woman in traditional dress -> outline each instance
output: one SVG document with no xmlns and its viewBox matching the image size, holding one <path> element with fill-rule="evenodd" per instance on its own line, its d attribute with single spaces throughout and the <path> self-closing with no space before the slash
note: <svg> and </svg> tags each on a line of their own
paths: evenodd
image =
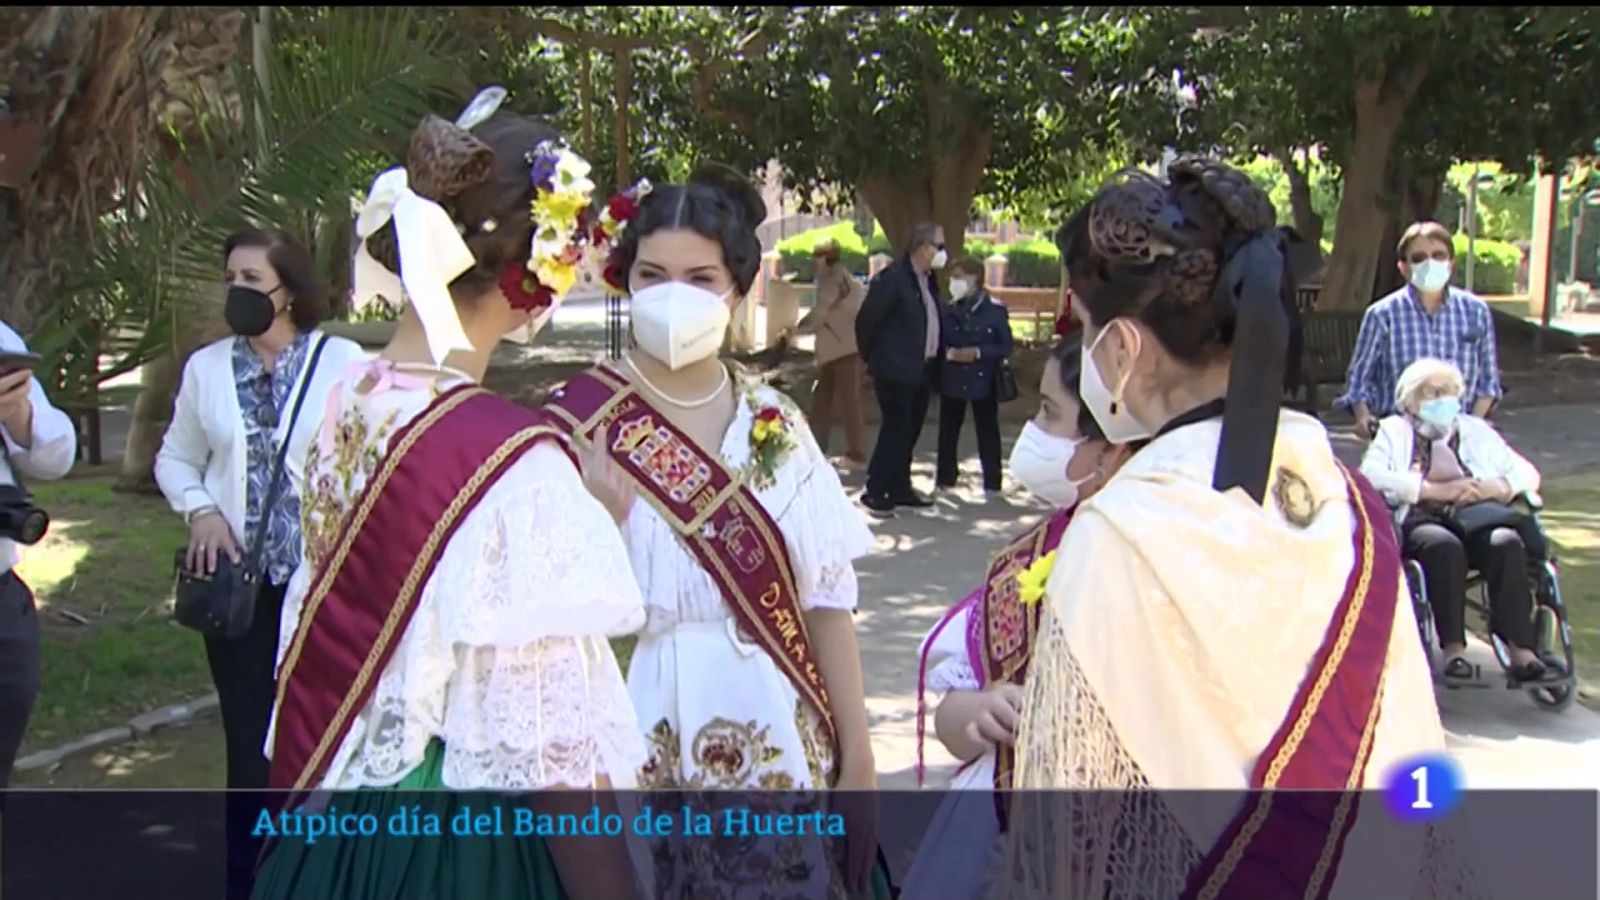
<svg viewBox="0 0 1600 900">
<path fill-rule="evenodd" d="M 608 264 L 607 282 L 629 295 L 634 345 L 618 364 L 592 368 L 555 391 L 547 411 L 568 421 L 581 443 L 603 446 L 610 471 L 584 470 L 622 526 L 649 617 L 630 662 L 628 682 L 651 752 L 640 778 L 641 787 L 684 790 L 871 791 L 876 779 L 853 614 L 859 596 L 853 562 L 873 549 L 873 538 L 795 405 L 779 391 L 736 372 L 718 358 L 731 317 L 757 277 L 761 252 L 755 229 L 765 218 L 765 207 L 750 183 L 733 171 L 709 165 L 689 182 L 613 199 L 601 227 L 620 232 Z M 874 811 L 862 803 L 849 815 L 846 861 L 832 865 L 820 841 L 812 841 L 801 858 L 780 858 L 692 840 L 658 854 L 657 883 L 669 896 L 827 896 L 826 891 L 866 886 L 876 855 Z"/>
<path fill-rule="evenodd" d="M 1444 737 L 1411 606 L 1406 602 L 1388 507 L 1363 477 L 1339 463 L 1318 420 L 1279 409 L 1293 281 L 1271 202 L 1246 176 L 1219 163 L 1187 156 L 1173 164 L 1165 181 L 1137 172 L 1120 175 L 1056 235 L 1085 332 L 1080 397 L 1111 441 L 1151 440 L 1093 497 L 1079 505 L 1046 585 L 1041 632 L 1030 664 L 1016 744 L 1016 787 L 1107 792 L 1015 796 L 993 897 L 1348 896 L 1396 895 L 1421 880 L 1437 888 L 1448 873 L 1423 845 L 1438 832 L 1395 822 L 1386 808 L 1338 789 L 1382 786 L 1400 761 L 1444 750 Z M 1335 789 L 1311 795 L 1242 794 L 1272 789 Z M 1184 798 L 1176 789 L 1232 790 Z"/>
<path fill-rule="evenodd" d="M 266 855 L 254 896 L 366 898 L 636 896 L 636 882 L 621 839 L 517 837 L 507 811 L 503 836 L 452 837 L 450 821 L 468 804 L 476 815 L 496 806 L 582 814 L 595 805 L 590 790 L 629 787 L 645 754 L 636 718 L 607 636 L 638 628 L 643 612 L 615 524 L 585 488 L 560 432 L 538 415 L 477 387 L 502 336 L 530 337 L 569 286 L 585 231 L 577 215 L 592 190 L 585 163 L 561 147 L 553 130 L 537 120 L 493 112 L 505 91 L 490 88 L 453 124 L 430 115 L 413 135 L 406 165 L 379 176 L 359 217 L 358 296 L 405 297 L 410 301 L 379 361 L 354 367 L 330 397 L 323 426 L 309 453 L 303 509 L 307 559 L 292 581 L 284 611 L 279 697 L 269 743 L 273 787 L 295 791 L 284 810 L 294 811 L 307 790 L 350 791 L 332 799 L 339 813 L 374 815 L 386 830 L 398 811 L 443 827 L 443 837 L 277 837 Z M 546 791 L 527 799 L 452 791 Z"/>
<path fill-rule="evenodd" d="M 944 692 L 934 717 L 937 738 L 962 764 L 949 787 L 958 792 L 947 797 L 921 844 L 903 885 L 907 896 L 977 897 L 991 861 L 990 850 L 1003 825 L 1002 808 L 989 792 L 1011 788 L 1011 746 L 1022 703 L 1022 687 L 1037 627 L 1043 583 L 1076 506 L 1096 493 L 1138 446 L 1111 444 L 1077 396 L 1082 343 L 1076 336 L 1059 340 L 1044 370 L 1040 385 L 1041 405 L 1037 417 L 1025 425 L 1008 462 L 1012 475 L 1035 497 L 1053 506 L 1052 514 L 1017 537 L 991 561 L 986 583 L 952 607 L 925 638 L 920 652 L 918 696 L 918 781 L 922 783 L 926 690 Z"/>
</svg>

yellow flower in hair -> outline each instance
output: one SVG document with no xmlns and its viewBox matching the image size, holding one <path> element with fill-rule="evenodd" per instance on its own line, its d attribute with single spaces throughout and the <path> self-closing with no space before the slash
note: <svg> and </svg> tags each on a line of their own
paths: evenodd
<svg viewBox="0 0 1600 900">
<path fill-rule="evenodd" d="M 578 279 L 578 267 L 574 264 L 555 259 L 542 258 L 537 261 L 535 273 L 540 283 L 559 297 L 568 292 Z"/>
<path fill-rule="evenodd" d="M 590 199 L 587 194 L 563 190 L 555 192 L 540 192 L 533 202 L 534 217 L 537 221 L 552 223 L 569 223 L 575 221 L 579 213 L 589 205 Z"/>
<path fill-rule="evenodd" d="M 1045 592 L 1045 587 L 1057 557 L 1057 551 L 1053 550 L 1035 561 L 1017 576 L 1020 592 L 1020 599 L 1025 604 L 1031 605 L 1038 602 Z"/>
</svg>

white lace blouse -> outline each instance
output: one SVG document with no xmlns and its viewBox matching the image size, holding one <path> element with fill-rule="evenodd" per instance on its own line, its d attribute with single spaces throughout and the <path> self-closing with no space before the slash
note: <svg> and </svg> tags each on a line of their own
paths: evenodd
<svg viewBox="0 0 1600 900">
<path fill-rule="evenodd" d="M 772 387 L 747 381 L 739 385 L 739 402 L 720 449 L 725 466 L 744 477 L 782 532 L 791 555 L 802 609 L 856 609 L 859 586 L 852 561 L 870 553 L 875 542 L 862 514 L 849 499 L 835 471 L 817 445 L 802 414 L 787 397 Z M 625 536 L 633 570 L 644 595 L 648 614 L 645 635 L 665 633 L 680 622 L 720 622 L 732 615 L 715 582 L 654 509 L 642 499 L 634 504 L 626 523 Z M 751 433 L 757 414 L 772 406 L 782 411 L 793 447 L 781 456 L 769 484 L 763 484 L 751 445 Z"/>
<path fill-rule="evenodd" d="M 448 788 L 529 790 L 560 786 L 586 786 L 605 774 L 615 787 L 629 787 L 646 753 L 625 683 L 605 636 L 637 630 L 644 617 L 637 587 L 621 573 L 626 552 L 616 527 L 563 452 L 548 443 L 537 445 L 504 474 L 464 519 L 425 585 L 417 610 L 367 705 L 342 741 L 320 786 L 327 789 L 392 786 L 421 763 L 432 738 L 444 742 L 443 779 Z M 279 666 L 294 635 L 315 562 L 326 557 L 341 519 L 380 460 L 394 431 L 422 411 L 439 388 L 396 388 L 363 396 L 351 391 L 351 377 L 334 390 L 324 428 L 309 450 L 303 512 L 306 559 L 288 588 L 282 615 Z"/>
</svg>

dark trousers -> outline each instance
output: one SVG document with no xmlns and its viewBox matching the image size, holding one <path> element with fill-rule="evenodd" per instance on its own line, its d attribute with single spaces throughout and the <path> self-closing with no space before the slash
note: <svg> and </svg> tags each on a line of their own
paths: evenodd
<svg viewBox="0 0 1600 900">
<path fill-rule="evenodd" d="M 837 420 L 843 427 L 848 455 L 853 459 L 865 459 L 865 424 L 861 398 L 861 360 L 858 354 L 849 354 L 822 364 L 813 395 L 812 428 L 820 449 L 826 454 L 828 450 L 830 433 Z"/>
<path fill-rule="evenodd" d="M 998 417 L 999 404 L 995 398 L 972 400 L 942 396 L 940 405 L 937 468 L 937 483 L 944 487 L 953 487 L 957 481 L 959 461 L 959 441 L 967 406 L 972 405 L 985 490 L 1001 491 L 1002 483 L 1001 445 Z"/>
<path fill-rule="evenodd" d="M 40 684 L 40 628 L 32 592 L 15 573 L 8 571 L 0 579 L 0 789 L 8 786 L 17 752 L 22 742 Z"/>
<path fill-rule="evenodd" d="M 275 674 L 280 615 L 287 586 L 264 584 L 258 593 L 253 621 L 248 631 L 234 639 L 207 639 L 206 654 L 218 696 L 225 737 L 228 794 L 225 803 L 225 835 L 227 843 L 227 895 L 229 899 L 249 897 L 262 841 L 250 835 L 267 797 L 253 792 L 264 790 L 268 784 L 269 764 L 263 749 L 277 686 Z"/>
<path fill-rule="evenodd" d="M 1490 598 L 1490 625 L 1494 633 L 1510 643 L 1528 649 L 1536 649 L 1529 578 L 1529 558 L 1542 558 L 1543 546 L 1534 547 L 1532 556 L 1523 536 L 1515 529 L 1503 527 L 1481 530 L 1469 536 L 1465 542 L 1443 525 L 1426 522 L 1405 527 L 1403 553 L 1421 564 L 1439 639 L 1444 646 L 1465 644 L 1466 576 L 1469 568 L 1479 570 L 1485 578 Z"/>
<path fill-rule="evenodd" d="M 884 500 L 903 499 L 911 494 L 910 467 L 927 412 L 931 374 L 935 364 L 930 362 L 920 382 L 911 384 L 874 379 L 874 386 L 881 413 L 881 424 L 876 444 L 869 462 L 866 486 L 867 495 Z"/>
</svg>

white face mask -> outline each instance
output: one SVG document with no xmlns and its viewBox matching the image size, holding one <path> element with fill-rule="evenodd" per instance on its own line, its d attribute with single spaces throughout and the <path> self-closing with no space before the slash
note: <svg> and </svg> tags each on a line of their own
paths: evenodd
<svg viewBox="0 0 1600 900">
<path fill-rule="evenodd" d="M 948 262 L 948 255 L 947 251 L 943 249 L 939 249 L 932 258 L 930 264 L 931 268 L 935 270 L 942 270 Z"/>
<path fill-rule="evenodd" d="M 969 296 L 973 284 L 967 279 L 956 278 L 950 280 L 950 290 L 953 298 L 958 299 L 963 299 Z"/>
<path fill-rule="evenodd" d="M 1052 435 L 1031 420 L 1026 423 L 1013 448 L 1008 464 L 1012 477 L 1034 496 L 1059 508 L 1067 508 L 1077 503 L 1080 486 L 1066 475 L 1067 466 L 1082 441 Z"/>
<path fill-rule="evenodd" d="M 1430 293 L 1441 290 L 1448 284 L 1451 274 L 1451 265 L 1448 261 L 1429 259 L 1421 263 L 1412 265 L 1410 271 L 1410 281 L 1419 290 Z"/>
<path fill-rule="evenodd" d="M 1125 373 L 1114 391 L 1107 387 L 1093 354 L 1098 345 L 1112 329 L 1112 323 L 1107 323 L 1085 354 L 1080 371 L 1079 384 L 1081 401 L 1088 408 L 1110 443 L 1123 444 L 1150 438 L 1153 432 L 1133 416 L 1121 396 L 1131 373 Z"/>
<path fill-rule="evenodd" d="M 632 294 L 630 304 L 634 335 L 640 349 L 674 371 L 714 355 L 720 350 L 724 334 L 731 320 L 731 314 L 725 302 L 727 294 L 721 296 L 682 282 L 672 281 L 654 285 Z"/>
</svg>

